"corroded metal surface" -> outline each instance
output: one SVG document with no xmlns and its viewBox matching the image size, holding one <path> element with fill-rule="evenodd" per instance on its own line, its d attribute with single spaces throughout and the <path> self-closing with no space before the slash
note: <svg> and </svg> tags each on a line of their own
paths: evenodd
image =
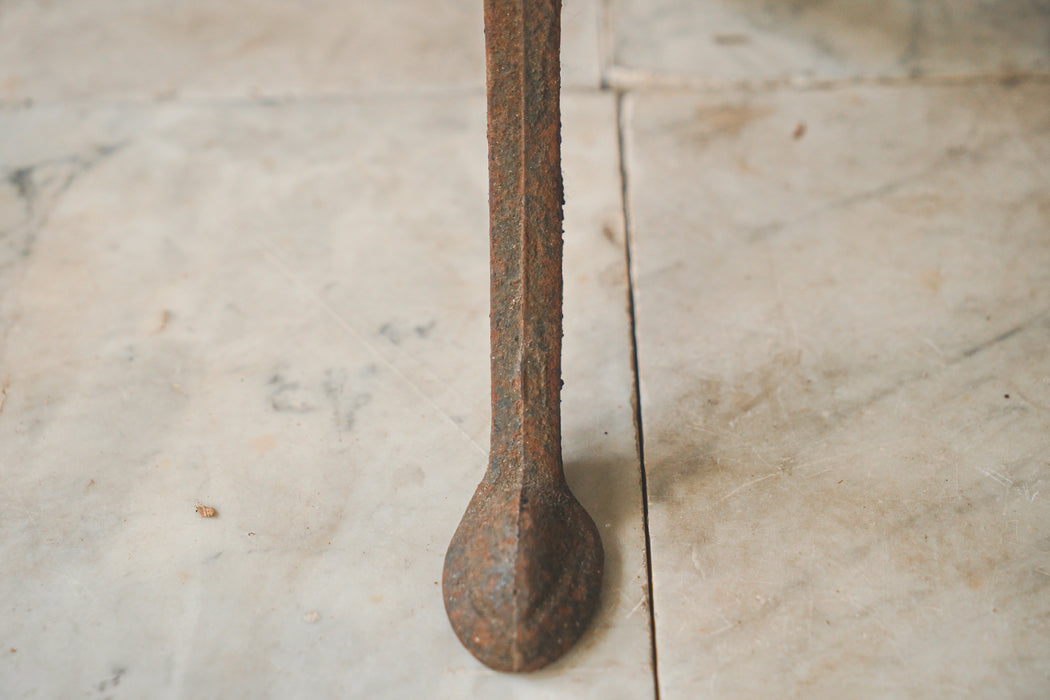
<svg viewBox="0 0 1050 700">
<path fill-rule="evenodd" d="M 560 0 L 485 0 L 487 71 L 491 257 L 491 330 L 492 424 L 490 464 L 453 538 L 444 563 L 443 590 L 447 614 L 458 637 L 478 659 L 501 672 L 537 670 L 564 654 L 580 636 L 598 605 L 604 556 L 596 525 L 567 488 L 562 469 L 560 422 L 562 307 L 562 183 L 560 157 Z"/>
</svg>

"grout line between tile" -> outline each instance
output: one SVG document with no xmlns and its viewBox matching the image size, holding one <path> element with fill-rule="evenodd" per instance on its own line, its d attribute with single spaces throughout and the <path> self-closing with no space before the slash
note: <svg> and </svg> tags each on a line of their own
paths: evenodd
<svg viewBox="0 0 1050 700">
<path fill-rule="evenodd" d="M 755 80 L 741 79 L 718 79 L 635 69 L 610 63 L 603 69 L 603 83 L 618 91 L 685 91 L 715 93 L 719 92 L 793 90 L 799 91 L 826 90 L 863 86 L 894 88 L 911 87 L 964 86 L 995 84 L 1012 85 L 1050 82 L 1050 73 L 1037 71 L 1006 73 L 985 73 L 912 76 L 857 76 L 837 78 L 826 78 L 799 76 L 788 76 Z"/>
<path fill-rule="evenodd" d="M 562 85 L 562 94 L 575 95 L 639 92 L 679 92 L 712 93 L 744 91 L 760 92 L 781 90 L 816 91 L 866 86 L 888 88 L 1042 84 L 1050 82 L 1050 73 L 986 74 L 912 77 L 859 77 L 839 79 L 789 78 L 754 81 L 720 81 L 636 71 L 615 65 L 610 56 L 607 7 L 599 5 L 599 28 L 600 76 L 599 85 Z M 271 107 L 305 104 L 351 104 L 384 101 L 436 100 L 484 97 L 484 86 L 464 85 L 432 88 L 413 88 L 385 90 L 368 90 L 304 94 L 284 93 L 249 95 L 244 94 L 126 95 L 35 98 L 31 96 L 16 98 L 0 98 L 0 112 L 39 108 L 70 107 L 106 108 L 151 108 L 163 105 L 175 105 L 195 107 L 246 106 Z"/>
<path fill-rule="evenodd" d="M 650 643 L 654 696 L 655 700 L 660 698 L 657 658 L 655 608 L 654 604 L 652 554 L 649 520 L 647 478 L 645 462 L 644 437 L 640 391 L 640 381 L 634 284 L 631 255 L 631 230 L 628 197 L 628 182 L 626 148 L 626 134 L 624 105 L 625 93 L 618 91 L 616 95 L 616 112 L 622 212 L 624 223 L 624 245 L 627 286 L 627 308 L 631 340 L 631 359 L 633 379 L 633 392 L 632 399 L 640 473 L 643 530 L 644 534 L 648 609 L 650 625 Z"/>
<path fill-rule="evenodd" d="M 16 98 L 0 98 L 0 110 L 16 110 L 37 107 L 93 107 L 149 108 L 164 105 L 181 105 L 195 107 L 230 106 L 276 106 L 301 104 L 308 105 L 358 103 L 386 101 L 435 100 L 458 98 L 485 97 L 484 86 L 471 85 L 398 90 L 368 90 L 341 92 L 326 92 L 303 94 L 278 92 L 254 94 L 220 93 L 214 94 L 198 93 L 165 95 L 143 94 L 110 95 L 101 97 L 87 96 L 37 98 L 32 96 Z"/>
<path fill-rule="evenodd" d="M 13 99 L 0 97 L 0 111 L 18 111 L 35 108 L 53 108 L 57 107 L 149 109 L 160 106 L 213 107 L 273 107 L 303 105 L 347 105 L 379 102 L 416 101 L 485 98 L 484 88 L 466 87 L 458 89 L 358 92 L 321 94 L 225 95 L 194 95 L 167 97 L 158 97 L 149 95 L 127 96 L 55 98 L 40 99 L 29 97 Z M 612 91 L 606 86 L 574 85 L 562 85 L 561 94 L 568 95 L 606 94 Z"/>
</svg>

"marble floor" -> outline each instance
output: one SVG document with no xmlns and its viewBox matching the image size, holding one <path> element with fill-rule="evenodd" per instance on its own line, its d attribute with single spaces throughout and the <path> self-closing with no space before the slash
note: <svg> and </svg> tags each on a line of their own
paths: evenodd
<svg viewBox="0 0 1050 700">
<path fill-rule="evenodd" d="M 920 3 L 902 0 L 564 0 L 565 323 L 563 412 L 566 477 L 601 529 L 607 561 L 602 604 L 590 631 L 564 659 L 537 674 L 511 677 L 486 670 L 458 644 L 444 616 L 439 583 L 445 547 L 486 464 L 488 436 L 488 263 L 483 38 L 480 2 L 206 2 L 0 0 L 0 668 L 0 697 L 559 698 L 1048 698 L 1050 691 L 1050 7 L 1039 1 Z"/>
</svg>

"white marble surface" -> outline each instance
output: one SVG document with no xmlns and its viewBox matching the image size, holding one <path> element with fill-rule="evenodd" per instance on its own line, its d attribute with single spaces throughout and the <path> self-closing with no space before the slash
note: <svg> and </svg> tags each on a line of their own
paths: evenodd
<svg viewBox="0 0 1050 700">
<path fill-rule="evenodd" d="M 1044 697 L 1050 689 L 1050 174 L 1050 91 L 1039 84 L 1018 86 L 851 88 L 805 92 L 642 93 L 628 97 L 626 123 L 632 240 L 661 697 Z"/>
<path fill-rule="evenodd" d="M 0 533 L 2 640 L 0 683 L 4 697 L 580 697 L 641 697 L 652 690 L 639 475 L 632 421 L 630 355 L 614 99 L 592 94 L 565 100 L 566 235 L 565 452 L 569 479 L 601 528 L 609 561 L 603 605 L 593 628 L 565 662 L 532 677 L 505 676 L 483 669 L 457 642 L 445 618 L 438 584 L 445 547 L 485 466 L 488 423 L 488 265 L 484 100 L 479 97 L 322 102 L 59 106 L 5 109 L 0 115 L 3 294 Z M 196 505 L 216 507 L 216 519 L 199 518 Z"/>
<path fill-rule="evenodd" d="M 516 678 L 487 671 L 459 646 L 445 618 L 438 583 L 445 547 L 485 466 L 488 432 L 487 228 L 481 2 L 312 2 L 0 1 L 0 563 L 0 697 L 377 697 L 646 698 L 661 698 L 1050 697 L 1050 55 L 1045 2 L 565 0 L 564 19 L 566 234 L 564 449 L 569 481 L 602 530 L 608 568 L 603 603 L 593 628 L 562 662 L 538 674 Z M 658 667 L 653 670 L 625 257 L 631 247 Z M 621 164 L 631 225 L 623 222 Z"/>
<path fill-rule="evenodd" d="M 1029 0 L 952 0 L 948 2 L 926 2 L 919 0 L 793 0 L 789 3 L 764 0 L 610 0 L 609 77 L 613 83 L 634 86 L 653 82 L 721 86 L 736 83 L 762 84 L 773 81 L 815 81 L 917 77 L 968 78 L 978 74 L 1008 75 L 1050 71 L 1050 6 Z"/>
<path fill-rule="evenodd" d="M 161 99 L 227 97 L 304 97 L 478 90 L 484 85 L 484 47 L 481 0 L 385 0 L 381 2 L 329 0 L 301 3 L 273 0 L 174 1 L 144 0 L 132 3 L 109 0 L 38 2 L 34 0 L 6 0 L 0 8 L 0 100 L 102 99 Z M 563 15 L 563 67 L 566 86 L 596 88 L 599 82 L 598 0 L 565 0 Z"/>
</svg>

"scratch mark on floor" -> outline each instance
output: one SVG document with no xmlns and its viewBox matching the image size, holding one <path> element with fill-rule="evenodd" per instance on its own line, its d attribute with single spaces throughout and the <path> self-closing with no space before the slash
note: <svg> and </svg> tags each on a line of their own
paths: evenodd
<svg viewBox="0 0 1050 700">
<path fill-rule="evenodd" d="M 627 614 L 624 619 L 629 619 L 639 609 L 647 602 L 647 596 L 643 595 L 638 602 Z"/>
<path fill-rule="evenodd" d="M 726 500 L 740 491 L 753 485 L 778 475 L 778 473 L 771 473 L 744 483 L 734 488 L 720 498 L 716 502 L 716 504 Z"/>
<path fill-rule="evenodd" d="M 985 469 L 978 467 L 974 467 L 978 471 L 1002 486 L 1006 487 L 1010 487 L 1014 485 L 1014 482 L 1008 476 L 990 469 Z"/>
</svg>

